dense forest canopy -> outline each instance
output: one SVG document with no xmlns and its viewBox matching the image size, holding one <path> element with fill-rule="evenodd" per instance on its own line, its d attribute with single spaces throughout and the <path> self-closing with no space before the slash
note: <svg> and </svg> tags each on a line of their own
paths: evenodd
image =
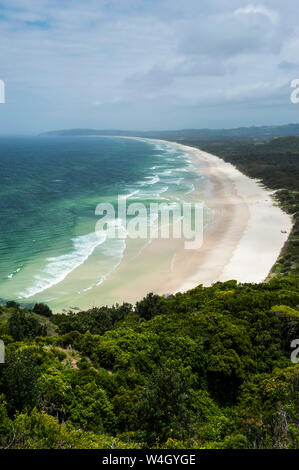
<svg viewBox="0 0 299 470">
<path fill-rule="evenodd" d="M 198 140 L 209 141 L 214 141 L 228 139 L 255 139 L 264 140 L 277 137 L 290 136 L 299 136 L 299 124 L 282 125 L 242 127 L 233 129 L 184 129 L 180 130 L 148 131 L 116 130 L 117 129 L 108 130 L 104 130 L 80 128 L 71 129 L 57 130 L 46 132 L 40 135 L 57 136 L 82 136 L 86 135 L 121 136 L 131 136 L 171 140 L 175 141 L 180 140 L 187 140 L 194 141 Z"/>
<path fill-rule="evenodd" d="M 234 281 L 216 284 L 210 288 L 198 287 L 184 294 L 178 294 L 166 298 L 150 294 L 134 306 L 127 304 L 92 309 L 84 312 L 52 315 L 47 309 L 37 308 L 38 314 L 10 303 L 0 308 L 0 333 L 5 342 L 7 361 L 0 371 L 1 413 L 0 433 L 1 446 L 5 448 L 116 448 L 289 448 L 298 447 L 299 366 L 291 361 L 291 341 L 299 336 L 299 291 L 296 277 L 274 278 L 261 285 L 239 285 Z"/>
</svg>

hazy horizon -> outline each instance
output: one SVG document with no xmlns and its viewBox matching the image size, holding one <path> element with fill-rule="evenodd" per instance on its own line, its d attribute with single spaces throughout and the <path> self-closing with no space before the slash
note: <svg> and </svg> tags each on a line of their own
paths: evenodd
<svg viewBox="0 0 299 470">
<path fill-rule="evenodd" d="M 299 40 L 295 0 L 288 0 L 282 4 L 277 0 L 268 0 L 255 2 L 236 0 L 223 1 L 213 0 L 174 2 L 170 0 L 128 0 L 124 3 L 114 0 L 63 1 L 53 0 L 5 0 L 0 2 L 1 48 L 1 64 L 0 79 L 4 81 L 6 89 L 6 104 L 0 104 L 0 134 L 31 135 L 57 129 L 82 128 L 137 130 L 215 129 L 287 124 L 299 122 L 299 107 L 290 102 L 291 81 L 299 77 Z"/>
<path fill-rule="evenodd" d="M 52 132 L 58 131 L 81 130 L 87 130 L 94 129 L 95 131 L 106 132 L 118 131 L 123 132 L 154 132 L 164 132 L 196 130 L 216 130 L 214 131 L 228 130 L 226 131 L 233 130 L 239 128 L 264 127 L 272 127 L 292 125 L 299 125 L 299 121 L 297 122 L 288 122 L 280 124 L 266 124 L 246 126 L 230 127 L 221 127 L 223 128 L 215 127 L 187 128 L 181 128 L 165 129 L 161 128 L 153 129 L 148 128 L 140 129 L 128 129 L 122 128 L 116 129 L 100 128 L 100 129 L 92 127 L 81 128 L 77 127 L 48 129 L 40 132 L 14 132 L 0 133 L 0 137 L 31 137 L 45 135 Z"/>
</svg>

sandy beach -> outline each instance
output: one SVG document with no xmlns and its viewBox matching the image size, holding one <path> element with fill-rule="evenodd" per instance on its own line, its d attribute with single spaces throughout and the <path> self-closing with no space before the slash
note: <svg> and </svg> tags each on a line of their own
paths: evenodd
<svg viewBox="0 0 299 470">
<path fill-rule="evenodd" d="M 152 139 L 138 139 L 153 141 L 181 149 L 193 163 L 198 175 L 198 185 L 192 194 L 196 200 L 203 201 L 212 216 L 205 226 L 203 244 L 198 250 L 184 249 L 184 239 L 153 239 L 146 242 L 126 238 L 126 249 L 120 264 L 101 284 L 96 282 L 99 278 L 98 265 L 101 260 L 100 252 L 96 249 L 88 259 L 58 284 L 38 294 L 38 301 L 46 302 L 56 311 L 73 308 L 84 308 L 126 302 L 135 303 L 150 292 L 165 295 L 186 291 L 199 285 L 209 286 L 216 282 L 234 279 L 240 282 L 258 283 L 266 279 L 291 231 L 292 225 L 291 217 L 282 211 L 276 204 L 272 192 L 264 188 L 258 181 L 251 179 L 240 172 L 232 165 L 215 156 L 194 148 L 177 143 Z M 82 280 L 93 287 L 82 289 Z"/>
<path fill-rule="evenodd" d="M 213 213 L 212 221 L 205 227 L 203 245 L 197 250 L 185 250 L 183 240 L 154 240 L 134 258 L 134 263 L 130 254 L 130 242 L 128 243 L 127 254 L 118 269 L 105 283 L 105 299 L 109 303 L 127 301 L 134 303 L 149 292 L 153 292 L 162 295 L 186 291 L 199 285 L 209 286 L 216 282 L 234 279 L 240 282 L 262 283 L 267 277 L 291 231 L 292 225 L 291 217 L 279 208 L 272 196 L 273 192 L 266 189 L 257 181 L 244 175 L 233 166 L 215 155 L 209 154 L 198 149 L 177 143 L 154 139 L 139 139 L 150 140 L 174 146 L 188 153 L 194 163 L 200 163 L 198 174 L 205 177 L 195 192 L 196 197 L 203 202 Z M 89 298 L 97 306 L 104 293 L 95 290 L 89 292 Z"/>
<path fill-rule="evenodd" d="M 257 181 L 246 176 L 229 163 L 224 162 L 221 158 L 195 148 L 169 142 L 171 144 L 188 151 L 193 159 L 198 159 L 204 164 L 205 174 L 212 183 L 212 188 L 205 198 L 205 202 L 214 212 L 214 221 L 204 232 L 204 242 L 198 253 L 194 253 L 192 258 L 181 272 L 183 278 L 177 290 L 184 291 L 194 287 L 199 284 L 207 286 L 219 281 L 234 279 L 240 282 L 250 282 L 257 283 L 265 280 L 277 259 L 284 244 L 287 240 L 292 227 L 291 217 L 280 209 L 273 198 L 273 192 L 266 189 Z M 193 274 L 188 273 L 189 267 Z M 178 263 L 184 260 L 178 258 Z"/>
</svg>

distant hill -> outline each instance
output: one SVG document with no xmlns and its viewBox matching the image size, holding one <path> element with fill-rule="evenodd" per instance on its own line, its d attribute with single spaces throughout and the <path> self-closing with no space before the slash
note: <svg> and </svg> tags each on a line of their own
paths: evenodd
<svg viewBox="0 0 299 470">
<path fill-rule="evenodd" d="M 197 140 L 207 140 L 244 139 L 253 140 L 251 139 L 265 140 L 277 137 L 294 136 L 299 136 L 299 124 L 289 124 L 277 126 L 243 127 L 232 129 L 186 129 L 170 131 L 135 131 L 117 130 L 77 129 L 56 130 L 43 133 L 39 135 L 58 136 L 87 136 L 91 135 L 108 136 L 116 135 L 121 136 L 131 136 L 153 138 L 172 140 L 186 140 L 190 141 Z"/>
</svg>

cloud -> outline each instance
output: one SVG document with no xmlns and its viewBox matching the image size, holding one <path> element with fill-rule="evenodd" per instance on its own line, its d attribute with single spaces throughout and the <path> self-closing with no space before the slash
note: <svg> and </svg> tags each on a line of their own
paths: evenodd
<svg viewBox="0 0 299 470">
<path fill-rule="evenodd" d="M 0 23 L 2 39 L 0 43 L 1 73 L 6 85 L 7 104 L 1 108 L 0 122 L 2 131 L 11 129 L 40 130 L 63 127 L 127 127 L 129 123 L 132 128 L 179 127 L 205 127 L 205 111 L 210 106 L 218 107 L 214 118 L 218 120 L 233 103 L 248 105 L 263 102 L 262 97 L 277 104 L 276 93 L 280 85 L 291 81 L 296 70 L 299 45 L 296 17 L 293 13 L 297 0 L 285 0 L 284 4 L 276 0 L 264 0 L 262 4 L 247 4 L 238 0 L 186 0 L 180 3 L 169 0 L 128 0 L 124 2 L 117 0 L 38 0 L 2 0 Z M 280 98 L 288 104 L 288 97 L 282 93 Z M 191 110 L 201 108 L 202 113 L 195 114 Z"/>
<path fill-rule="evenodd" d="M 297 63 L 291 62 L 284 60 L 278 64 L 279 69 L 287 71 L 292 71 L 297 69 L 298 71 L 299 67 L 299 64 Z"/>
<path fill-rule="evenodd" d="M 168 91 L 174 82 L 189 77 L 221 77 L 228 73 L 233 73 L 235 67 L 231 66 L 226 66 L 218 61 L 210 60 L 209 58 L 203 57 L 199 60 L 195 60 L 188 58 L 182 57 L 163 65 L 155 65 L 144 73 L 138 74 L 134 74 L 126 78 L 125 83 L 131 88 L 135 90 L 151 92 L 157 91 L 158 92 L 168 88 Z"/>
<path fill-rule="evenodd" d="M 269 20 L 267 15 L 250 15 L 241 13 L 240 9 L 233 12 L 219 15 L 207 16 L 200 16 L 198 19 L 194 20 L 179 46 L 179 52 L 185 54 L 216 56 L 222 60 L 226 58 L 241 54 L 262 53 L 270 53 L 276 54 L 281 49 L 284 37 L 281 30 Z M 243 12 L 248 10 L 244 8 Z"/>
<path fill-rule="evenodd" d="M 274 24 L 278 23 L 280 19 L 280 16 L 278 12 L 267 8 L 262 5 L 249 5 L 244 8 L 239 8 L 233 12 L 236 15 L 262 15 L 264 16 Z"/>
</svg>

